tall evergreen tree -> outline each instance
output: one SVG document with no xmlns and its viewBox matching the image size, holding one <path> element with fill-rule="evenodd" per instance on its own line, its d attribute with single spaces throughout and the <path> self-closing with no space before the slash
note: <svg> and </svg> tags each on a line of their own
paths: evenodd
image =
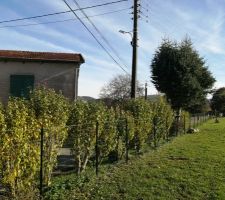
<svg viewBox="0 0 225 200">
<path fill-rule="evenodd" d="M 186 37 L 181 43 L 173 42 L 169 40 L 163 40 L 162 44 L 157 50 L 151 63 L 152 81 L 158 91 L 165 93 L 173 108 L 179 113 L 180 109 L 182 108 L 186 109 L 191 106 L 204 101 L 207 94 L 213 85 L 215 80 L 206 66 L 203 58 L 199 56 L 198 52 L 193 48 L 191 40 Z"/>
</svg>

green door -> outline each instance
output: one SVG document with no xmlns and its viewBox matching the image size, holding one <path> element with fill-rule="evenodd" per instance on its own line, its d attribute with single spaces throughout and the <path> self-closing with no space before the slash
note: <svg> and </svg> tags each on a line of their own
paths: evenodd
<svg viewBox="0 0 225 200">
<path fill-rule="evenodd" d="M 32 90 L 34 86 L 34 76 L 32 75 L 11 75 L 10 78 L 10 95 L 15 97 L 19 97 L 28 98 L 30 90 Z"/>
</svg>

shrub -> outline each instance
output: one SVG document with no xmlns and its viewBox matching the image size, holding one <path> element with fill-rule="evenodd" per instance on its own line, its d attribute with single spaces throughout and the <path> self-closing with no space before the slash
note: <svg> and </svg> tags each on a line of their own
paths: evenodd
<svg viewBox="0 0 225 200">
<path fill-rule="evenodd" d="M 43 127 L 44 131 L 44 184 L 48 185 L 50 184 L 51 176 L 53 168 L 56 164 L 58 151 L 60 147 L 62 147 L 64 141 L 67 135 L 66 125 L 68 118 L 68 100 L 62 95 L 56 93 L 53 89 L 49 89 L 42 87 L 36 89 L 31 93 L 30 98 L 30 102 L 31 108 L 34 112 L 38 123 L 40 127 Z"/>
<path fill-rule="evenodd" d="M 110 151 L 114 148 L 115 144 L 115 135 L 116 131 L 115 114 L 113 109 L 107 109 L 103 104 L 99 103 L 88 103 L 80 101 L 76 101 L 78 102 L 74 102 L 71 108 L 70 116 L 68 121 L 69 131 L 69 138 L 72 144 L 72 148 L 76 164 L 77 172 L 78 173 L 82 172 L 86 167 L 89 160 L 91 156 L 95 155 L 96 133 L 96 127 L 98 122 L 98 138 L 99 154 L 99 158 L 102 158 L 108 155 Z"/>
<path fill-rule="evenodd" d="M 146 141 L 148 137 L 148 135 L 151 131 L 152 127 L 151 120 L 152 122 L 152 110 L 151 103 L 142 99 L 132 99 L 127 102 L 126 103 L 124 107 L 125 111 L 129 111 L 132 115 L 134 119 L 134 136 L 133 140 L 134 148 L 139 152 L 141 148 Z"/>
<path fill-rule="evenodd" d="M 153 115 L 152 120 L 153 128 L 151 133 L 152 135 L 153 141 L 155 147 L 159 143 L 160 139 L 167 139 L 169 135 L 169 131 L 171 127 L 173 120 L 173 112 L 171 108 L 162 97 L 158 101 L 153 103 L 152 105 Z"/>
<path fill-rule="evenodd" d="M 109 155 L 114 155 L 114 161 L 118 160 L 119 159 L 124 155 L 126 147 L 126 141 L 128 146 L 129 146 L 129 141 L 133 140 L 134 135 L 134 131 L 135 125 L 133 115 L 128 111 L 124 111 L 121 106 L 118 106 L 114 108 L 114 109 L 116 121 L 116 131 L 115 148 L 111 154 Z"/>
<path fill-rule="evenodd" d="M 39 147 L 38 140 L 39 136 L 38 125 L 35 120 L 34 113 L 30 110 L 28 106 L 28 102 L 22 99 L 11 98 L 9 101 L 5 111 L 5 120 L 6 130 L 2 132 L 1 139 L 3 144 L 3 155 L 1 158 L 1 162 L 3 166 L 3 183 L 8 186 L 12 197 L 14 197 L 21 193 L 27 193 L 29 187 L 36 187 L 36 174 L 39 164 L 38 160 L 39 156 Z M 1 120 L 4 125 L 4 122 L 1 110 Z M 1 126 L 2 130 L 4 128 Z"/>
<path fill-rule="evenodd" d="M 70 114 L 68 122 L 69 130 L 69 139 L 72 145 L 72 152 L 74 156 L 76 165 L 77 173 L 81 172 L 85 169 L 90 157 L 94 151 L 95 141 L 96 119 L 96 112 L 97 110 L 94 103 L 88 103 L 81 101 L 76 101 L 71 105 Z"/>
</svg>

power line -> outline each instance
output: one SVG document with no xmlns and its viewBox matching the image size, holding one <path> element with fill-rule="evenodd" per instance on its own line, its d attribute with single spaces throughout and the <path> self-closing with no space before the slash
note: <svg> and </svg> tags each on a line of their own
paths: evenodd
<svg viewBox="0 0 225 200">
<path fill-rule="evenodd" d="M 110 53 L 101 43 L 98 39 L 92 32 L 85 24 L 82 20 L 75 12 L 66 1 L 67 0 L 62 0 L 76 17 L 86 29 L 92 36 L 101 47 L 110 57 L 125 73 L 129 74 L 115 59 Z"/>
<path fill-rule="evenodd" d="M 117 52 L 110 43 L 107 39 L 101 32 L 94 23 L 83 10 L 80 9 L 81 7 L 80 6 L 76 0 L 73 0 L 77 7 L 79 8 L 83 14 L 88 20 L 94 28 L 98 33 L 103 40 L 109 47 L 114 53 L 118 59 L 122 62 L 124 66 L 128 69 L 127 65 L 125 64 L 124 63 L 124 62 Z"/>
<path fill-rule="evenodd" d="M 0 25 L 2 23 L 7 23 L 12 22 L 25 20 L 29 19 L 33 19 L 45 17 L 50 16 L 62 14 L 68 13 L 79 10 L 79 9 L 74 9 L 76 10 L 71 9 L 71 10 L 64 11 L 52 13 L 40 15 L 28 17 L 14 19 L 8 20 L 0 21 Z M 126 1 L 129 1 L 127 0 L 120 0 L 116 1 L 100 4 L 95 5 L 82 8 L 80 9 L 82 10 L 98 7 L 100 7 L 104 6 L 118 3 Z"/>
<path fill-rule="evenodd" d="M 73 21 L 77 19 L 72 18 L 74 19 L 70 18 L 70 19 L 60 20 L 49 21 L 45 22 L 33 23 L 24 24 L 14 25 L 10 25 L 0 26 L 0 28 L 8 28 L 19 27 L 34 26 L 45 24 L 49 24 L 60 23 L 69 21 Z M 130 10 L 130 8 L 123 8 L 125 9 L 116 10 L 108 12 L 98 14 L 89 16 L 87 16 L 91 18 L 94 17 L 101 16 L 120 12 L 127 10 Z M 83 17 L 82 19 L 86 18 L 87 17 Z"/>
</svg>

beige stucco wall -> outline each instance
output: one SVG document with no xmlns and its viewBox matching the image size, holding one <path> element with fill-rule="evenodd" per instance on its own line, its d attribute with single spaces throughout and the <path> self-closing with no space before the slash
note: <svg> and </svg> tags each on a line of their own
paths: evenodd
<svg viewBox="0 0 225 200">
<path fill-rule="evenodd" d="M 1 101 L 6 102 L 8 99 L 10 92 L 10 75 L 34 75 L 35 82 L 35 86 L 42 84 L 46 85 L 47 87 L 54 88 L 57 92 L 61 90 L 63 95 L 71 99 L 75 99 L 77 96 L 78 81 L 79 71 L 79 64 L 71 63 L 60 63 L 28 62 L 24 62 L 0 61 L 0 97 Z"/>
</svg>

